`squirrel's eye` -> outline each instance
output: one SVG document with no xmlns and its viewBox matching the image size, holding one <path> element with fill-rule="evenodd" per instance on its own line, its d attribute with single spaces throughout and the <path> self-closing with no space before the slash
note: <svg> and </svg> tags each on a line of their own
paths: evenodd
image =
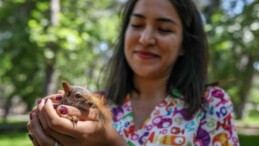
<svg viewBox="0 0 259 146">
<path fill-rule="evenodd" d="M 93 103 L 92 102 L 88 102 L 88 104 L 91 108 L 93 105 Z"/>
<path fill-rule="evenodd" d="M 78 94 L 75 94 L 75 98 L 79 98 L 78 99 L 82 98 L 82 95 L 80 93 L 76 93 Z"/>
</svg>

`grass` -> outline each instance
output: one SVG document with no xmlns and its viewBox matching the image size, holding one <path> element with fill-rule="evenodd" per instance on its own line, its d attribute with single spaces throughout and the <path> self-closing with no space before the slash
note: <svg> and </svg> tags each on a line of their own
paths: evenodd
<svg viewBox="0 0 259 146">
<path fill-rule="evenodd" d="M 32 144 L 28 137 L 27 132 L 6 132 L 2 133 L 1 131 L 0 136 L 0 146 L 32 146 Z"/>
<path fill-rule="evenodd" d="M 242 132 L 242 130 L 241 128 L 239 135 L 238 134 L 240 143 L 241 146 L 258 146 L 259 135 L 244 134 L 240 133 Z M 255 129 L 255 128 L 258 129 L 259 125 L 258 126 L 259 120 L 259 116 L 257 115 L 258 116 L 245 117 L 244 119 L 240 120 L 236 120 L 236 124 L 240 125 L 242 127 L 251 127 Z"/>
<path fill-rule="evenodd" d="M 32 144 L 28 136 L 28 134 L 25 128 L 25 127 L 27 123 L 26 121 L 13 120 L 9 121 L 10 120 L 6 121 L 9 123 L 3 123 L 2 118 L 0 121 L 1 132 L 0 133 L 0 146 L 32 146 Z M 2 128 L 5 127 L 9 127 L 8 130 Z"/>
<path fill-rule="evenodd" d="M 239 134 L 239 136 L 240 146 L 258 146 L 258 143 L 259 135 L 243 135 Z"/>
<path fill-rule="evenodd" d="M 28 137 L 27 132 L 9 132 L 7 133 L 0 133 L 0 146 L 32 146 L 32 144 Z M 239 135 L 240 145 L 243 146 L 257 146 L 258 144 L 259 135 L 254 136 L 244 135 Z"/>
<path fill-rule="evenodd" d="M 28 136 L 28 132 L 24 131 L 22 132 L 18 132 L 14 130 L 6 132 L 4 132 L 0 131 L 0 146 L 32 146 L 32 144 Z M 239 137 L 240 143 L 241 146 L 256 146 L 258 145 L 259 135 L 247 135 L 239 133 Z M 245 118 L 241 121 L 235 121 L 239 124 L 243 125 L 247 125 L 259 123 L 259 118 L 254 118 L 250 117 L 252 118 Z M 12 122 L 10 123 L 8 122 L 9 125 L 16 127 L 16 126 L 18 127 L 27 123 L 23 122 Z M 0 120 L 0 126 L 3 126 L 1 122 Z"/>
</svg>

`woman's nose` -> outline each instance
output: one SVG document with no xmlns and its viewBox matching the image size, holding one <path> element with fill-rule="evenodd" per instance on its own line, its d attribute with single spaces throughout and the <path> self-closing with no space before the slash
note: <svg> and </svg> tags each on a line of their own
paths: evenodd
<svg viewBox="0 0 259 146">
<path fill-rule="evenodd" d="M 155 41 L 155 36 L 154 32 L 155 33 L 153 29 L 149 27 L 148 27 L 146 28 L 145 28 L 141 34 L 140 39 L 139 37 L 139 41 L 142 45 L 146 46 L 150 45 L 154 45 L 156 40 Z"/>
</svg>

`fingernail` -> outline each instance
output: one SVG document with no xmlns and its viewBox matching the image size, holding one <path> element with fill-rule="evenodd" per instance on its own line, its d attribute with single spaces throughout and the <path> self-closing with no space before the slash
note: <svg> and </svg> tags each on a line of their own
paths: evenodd
<svg viewBox="0 0 259 146">
<path fill-rule="evenodd" d="M 47 103 L 48 99 L 46 99 L 45 101 L 45 105 Z"/>
<path fill-rule="evenodd" d="M 54 104 L 53 107 L 55 109 L 57 109 L 58 105 L 56 104 Z"/>
<path fill-rule="evenodd" d="M 57 95 L 56 98 L 57 101 L 61 101 L 62 99 L 62 95 Z"/>
<path fill-rule="evenodd" d="M 39 105 L 42 101 L 41 97 L 40 99 L 37 100 L 37 104 Z"/>
<path fill-rule="evenodd" d="M 30 120 L 32 120 L 34 115 L 33 116 L 33 112 L 31 112 L 29 116 L 30 118 Z"/>
<path fill-rule="evenodd" d="M 33 140 L 33 137 L 31 133 L 28 133 L 28 135 L 31 141 Z"/>
<path fill-rule="evenodd" d="M 68 113 L 68 109 L 66 107 L 62 106 L 60 106 L 59 110 L 61 114 L 67 114 Z"/>
</svg>

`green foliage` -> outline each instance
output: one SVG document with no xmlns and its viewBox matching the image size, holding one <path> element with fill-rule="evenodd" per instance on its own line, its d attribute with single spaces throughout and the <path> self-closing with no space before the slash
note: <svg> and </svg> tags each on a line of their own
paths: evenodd
<svg viewBox="0 0 259 146">
<path fill-rule="evenodd" d="M 121 7 L 119 0 L 100 0 L 96 1 L 90 0 L 60 1 L 60 10 L 58 22 L 55 26 L 51 24 L 50 7 L 50 0 L 33 1 L 35 0 L 8 0 L 0 2 L 0 18 L 1 22 L 0 29 L 0 90 L 1 98 L 9 98 L 18 95 L 27 103 L 29 109 L 33 106 L 35 98 L 45 96 L 43 92 L 47 74 L 47 66 L 53 63 L 57 79 L 58 88 L 53 91 L 59 89 L 61 80 L 66 80 L 74 84 L 82 85 L 87 84 L 92 90 L 96 90 L 104 85 L 97 85 L 102 75 L 101 70 L 111 55 L 112 50 L 118 31 L 119 22 L 118 11 Z M 259 73 L 253 68 L 248 68 L 246 62 L 247 58 L 257 62 L 259 57 L 258 53 L 259 19 L 258 13 L 259 1 L 252 1 L 254 2 L 244 7 L 243 13 L 235 15 L 226 15 L 225 11 L 219 9 L 213 13 L 210 19 L 210 23 L 206 25 L 210 46 L 211 65 L 209 69 L 210 73 L 210 81 L 230 79 L 236 79 L 236 81 L 228 83 L 224 85 L 231 97 L 237 97 L 243 85 L 245 78 L 252 72 Z M 257 92 L 252 92 L 252 96 L 258 96 Z M 50 44 L 54 44 L 54 46 L 50 47 Z M 234 99 L 238 102 L 238 98 Z"/>
<path fill-rule="evenodd" d="M 227 89 L 230 96 L 234 98 L 235 102 L 239 102 L 239 98 L 242 92 L 250 89 L 249 83 L 250 77 L 253 78 L 254 74 L 258 73 L 257 69 L 253 68 L 253 63 L 259 60 L 259 53 L 258 48 L 259 44 L 258 40 L 259 36 L 259 18 L 258 11 L 259 1 L 253 1 L 252 3 L 245 5 L 242 13 L 234 15 L 228 15 L 226 11 L 222 10 L 218 10 L 213 13 L 210 19 L 210 23 L 205 27 L 208 33 L 210 48 L 211 63 L 210 70 L 210 81 L 223 80 L 228 81 L 222 86 Z"/>
<path fill-rule="evenodd" d="M 34 3 L 30 1 L 19 1 L 3 1 L 3 7 L 0 8 L 1 13 L 0 18 L 2 22 L 0 28 L 0 59 L 1 57 L 0 64 L 1 67 L 0 72 L 1 76 L 0 83 L 4 86 L 1 86 L 3 91 L 2 97 L 10 97 L 14 95 L 18 95 L 22 97 L 29 105 L 33 105 L 33 97 L 36 97 L 37 93 L 39 96 L 39 90 L 32 87 L 36 86 L 40 86 L 40 75 L 34 76 L 41 71 L 37 63 L 41 58 L 42 51 L 38 49 L 35 43 L 29 41 L 29 27 L 27 26 L 27 22 L 30 18 L 30 12 L 34 7 Z M 10 89 L 9 92 L 5 92 L 7 88 Z"/>
<path fill-rule="evenodd" d="M 113 0 L 102 0 L 96 1 L 88 0 L 66 1 L 60 1 L 60 9 L 58 25 L 51 25 L 50 16 L 50 0 L 37 1 L 31 0 L 9 0 L 7 1 L 1 1 L 0 10 L 0 18 L 1 22 L 0 31 L 0 76 L 0 88 L 1 98 L 9 98 L 18 95 L 27 103 L 29 109 L 33 106 L 35 98 L 44 96 L 43 90 L 46 77 L 46 66 L 53 63 L 53 59 L 57 59 L 54 63 L 58 79 L 58 84 L 62 80 L 67 80 L 75 84 L 89 84 L 90 88 L 94 90 L 97 88 L 96 81 L 98 79 L 100 69 L 109 56 L 105 53 L 111 49 L 117 33 L 118 19 L 117 11 L 121 4 Z M 49 46 L 50 42 L 56 46 L 50 48 Z"/>
<path fill-rule="evenodd" d="M 259 104 L 259 95 L 258 97 L 259 93 L 258 88 L 253 88 L 251 91 L 250 97 L 252 98 L 249 98 L 249 101 L 256 104 Z"/>
</svg>

